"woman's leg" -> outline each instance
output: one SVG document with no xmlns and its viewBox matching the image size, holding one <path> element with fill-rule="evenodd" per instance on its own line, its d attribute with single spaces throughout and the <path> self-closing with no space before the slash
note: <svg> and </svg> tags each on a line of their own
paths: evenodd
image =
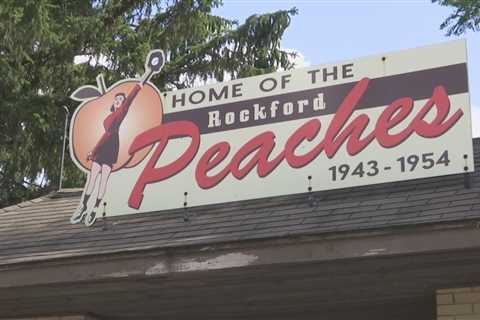
<svg viewBox="0 0 480 320">
<path fill-rule="evenodd" d="M 96 181 L 101 170 L 101 166 L 98 162 L 93 162 L 92 165 L 90 172 L 89 179 L 86 188 L 83 200 L 83 206 L 84 210 L 86 209 L 88 201 L 92 193 L 95 186 Z"/>
<path fill-rule="evenodd" d="M 99 207 L 100 203 L 104 196 L 106 191 L 108 181 L 111 171 L 111 167 L 105 164 L 103 164 L 101 168 L 101 176 L 99 189 L 97 199 L 95 203 L 95 207 L 94 212 Z"/>
<path fill-rule="evenodd" d="M 71 223 L 77 223 L 81 221 L 86 213 L 88 202 L 92 193 L 97 179 L 99 174 L 100 174 L 101 168 L 100 164 L 93 161 L 88 180 L 83 197 L 81 205 L 78 208 L 73 214 L 71 218 Z"/>
<path fill-rule="evenodd" d="M 85 192 L 86 195 L 91 195 L 95 185 L 95 183 L 99 174 L 101 170 L 101 166 L 99 163 L 95 162 L 93 162 L 92 165 L 92 167 L 90 171 L 89 179 Z"/>
</svg>

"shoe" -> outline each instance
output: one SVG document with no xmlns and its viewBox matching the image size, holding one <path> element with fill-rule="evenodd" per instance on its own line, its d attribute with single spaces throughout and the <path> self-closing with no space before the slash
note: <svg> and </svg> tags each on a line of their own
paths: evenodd
<svg viewBox="0 0 480 320">
<path fill-rule="evenodd" d="M 94 211 L 92 211 L 86 215 L 84 223 L 88 227 L 92 226 L 96 221 L 96 212 Z"/>
<path fill-rule="evenodd" d="M 71 224 L 77 224 L 81 222 L 83 220 L 87 213 L 87 207 L 83 205 L 81 209 L 79 208 L 74 212 L 70 219 Z"/>
</svg>

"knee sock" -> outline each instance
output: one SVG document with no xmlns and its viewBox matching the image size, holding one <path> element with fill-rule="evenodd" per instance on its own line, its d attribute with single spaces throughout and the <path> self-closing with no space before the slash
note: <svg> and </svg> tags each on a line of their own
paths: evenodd
<svg viewBox="0 0 480 320">
<path fill-rule="evenodd" d="M 98 208 L 100 204 L 102 199 L 98 199 L 98 197 L 95 203 L 95 208 Z"/>
<path fill-rule="evenodd" d="M 87 206 L 88 201 L 90 197 L 90 194 L 85 194 L 83 200 L 83 208 L 86 208 Z"/>
</svg>

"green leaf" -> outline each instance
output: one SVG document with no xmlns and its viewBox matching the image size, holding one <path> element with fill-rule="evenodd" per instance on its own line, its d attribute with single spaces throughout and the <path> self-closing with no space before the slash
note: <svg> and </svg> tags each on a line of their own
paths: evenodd
<svg viewBox="0 0 480 320">
<path fill-rule="evenodd" d="M 220 81 L 227 75 L 236 78 L 265 73 L 292 67 L 287 53 L 281 50 L 280 41 L 291 21 L 291 17 L 298 12 L 294 9 L 250 16 L 243 24 L 213 14 L 211 10 L 222 5 L 220 0 L 140 0 L 90 1 L 28 0 L 23 1 L 5 0 L 0 2 L 0 72 L 2 76 L 0 93 L 0 207 L 48 192 L 58 186 L 65 114 L 62 106 L 67 106 L 71 115 L 79 103 L 70 99 L 71 94 L 79 87 L 87 85 L 96 85 L 96 76 L 103 72 L 107 86 L 125 77 L 135 76 L 143 72 L 144 60 L 149 50 L 159 48 L 164 50 L 168 59 L 166 66 L 152 81 L 162 90 L 192 86 L 196 80 L 213 78 Z M 85 181 L 85 176 L 67 156 L 64 183 L 64 187 L 81 187 Z M 90 56 L 90 62 L 74 65 L 75 56 Z M 102 59 L 108 61 L 108 68 L 98 61 Z M 95 95 L 95 90 L 88 90 L 87 96 Z M 42 177 L 43 183 L 37 186 L 38 177 Z"/>
</svg>

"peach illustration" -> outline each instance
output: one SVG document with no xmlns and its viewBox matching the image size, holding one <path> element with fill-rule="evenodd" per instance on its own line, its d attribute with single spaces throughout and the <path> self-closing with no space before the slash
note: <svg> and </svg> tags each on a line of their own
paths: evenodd
<svg viewBox="0 0 480 320">
<path fill-rule="evenodd" d="M 102 95 L 90 100 L 83 102 L 74 115 L 71 126 L 71 143 L 72 152 L 78 164 L 82 166 L 86 171 L 91 169 L 92 161 L 87 160 L 88 154 L 93 150 L 105 131 L 103 123 L 104 119 L 111 113 L 111 109 L 116 94 L 123 93 L 127 95 L 139 81 L 127 80 L 116 84 Z M 127 115 L 120 125 L 119 134 L 119 139 L 120 143 L 119 148 L 118 159 L 112 168 L 113 172 L 123 168 L 134 167 L 144 159 L 152 148 L 152 146 L 147 147 L 130 156 L 128 152 L 130 145 L 137 135 L 145 131 L 162 123 L 163 109 L 160 95 L 156 88 L 148 83 L 145 84 L 133 101 Z"/>
</svg>

